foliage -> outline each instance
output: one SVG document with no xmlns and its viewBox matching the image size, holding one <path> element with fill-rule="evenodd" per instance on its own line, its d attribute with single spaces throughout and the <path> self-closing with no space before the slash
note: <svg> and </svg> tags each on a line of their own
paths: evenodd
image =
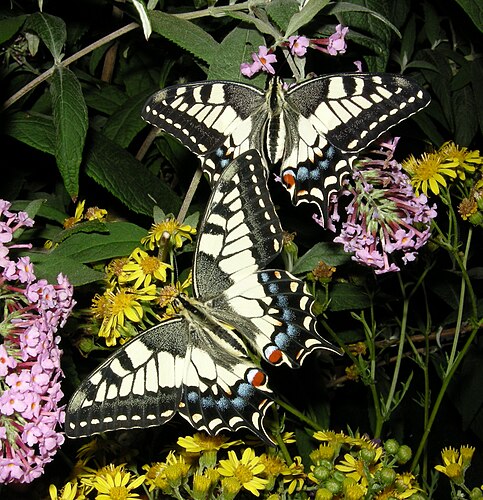
<svg viewBox="0 0 483 500">
<path fill-rule="evenodd" d="M 20 236 L 35 246 L 27 252 L 35 267 L 35 276 L 54 282 L 61 271 L 75 288 L 76 308 L 62 331 L 64 392 L 68 397 L 77 385 L 117 344 L 170 314 L 169 289 L 155 308 L 152 299 L 168 286 L 174 294 L 188 288 L 195 225 L 210 192 L 203 182 L 194 196 L 190 185 L 198 161 L 170 136 L 156 135 L 140 117 L 141 104 L 156 90 L 176 83 L 208 79 L 247 81 L 240 70 L 242 64 L 252 63 L 260 46 L 276 49 L 278 73 L 287 79 L 355 70 L 354 61 L 360 61 L 365 71 L 404 73 L 431 92 L 431 106 L 391 132 L 401 138 L 394 154 L 416 192 L 437 205 L 430 241 L 418 250 L 419 258 L 398 262 L 399 271 L 379 275 L 352 259 L 334 241 L 334 234 L 315 225 L 310 206 L 294 207 L 275 182 L 272 192 L 287 238 L 281 265 L 306 280 L 315 297 L 320 323 L 346 353 L 338 359 L 312 355 L 298 372 L 280 369 L 268 372 L 280 408 L 270 419 L 285 467 L 299 470 L 300 475 L 281 472 L 275 489 L 262 491 L 284 498 L 331 488 L 310 468 L 320 466 L 313 457 L 318 434 L 330 428 L 385 452 L 375 460 L 391 471 L 416 478 L 418 491 L 410 498 L 478 498 L 483 472 L 483 395 L 478 382 L 482 378 L 481 297 L 482 162 L 479 150 L 483 125 L 481 45 L 482 11 L 477 1 L 354 0 L 346 1 L 252 0 L 248 2 L 184 1 L 78 2 L 73 10 L 63 3 L 22 0 L 0 9 L 0 32 L 3 109 L 1 120 L 4 161 L 0 198 L 13 201 L 12 210 L 26 210 L 37 222 Z M 183 455 L 162 453 L 176 448 L 173 433 L 184 435 L 183 423 L 177 420 L 165 430 L 112 434 L 94 440 L 87 457 L 76 442 L 66 442 L 45 475 L 32 484 L 28 495 L 45 499 L 50 488 L 52 498 L 80 498 L 80 485 L 93 481 L 91 490 L 102 494 L 119 480 L 129 486 L 129 498 L 137 498 L 137 492 L 156 497 L 141 466 L 151 463 L 176 464 L 189 481 L 177 487 L 188 493 L 201 466 L 199 455 L 181 459 Z M 99 303 L 124 291 L 133 295 L 125 310 L 125 329 L 120 317 L 106 325 Z M 316 498 L 390 498 L 353 477 L 365 496 L 349 496 L 346 490 L 317 493 Z M 396 470 L 395 452 L 386 450 L 390 442 L 405 442 L 415 451 L 403 470 Z M 359 460 L 361 451 L 348 439 L 328 460 L 331 474 L 347 453 Z M 313 44 L 304 57 L 290 51 L 289 36 L 304 35 Z M 349 27 L 345 40 L 347 47 L 331 57 L 330 50 L 338 24 Z M 162 270 L 138 271 L 142 260 L 157 254 Z M 238 457 L 257 446 L 242 436 L 247 446 L 233 445 Z M 468 442 L 477 449 L 470 466 L 463 458 Z M 293 430 L 296 442 L 287 449 L 281 436 Z M 249 83 L 263 88 L 265 75 L 255 72 Z M 215 491 L 213 480 L 208 487 L 221 498 L 228 498 L 229 485 Z M 156 224 L 168 224 L 167 236 L 156 238 Z M 0 493 L 6 499 L 15 491 L 4 485 Z M 341 485 L 351 474 L 339 468 Z M 122 269 L 131 263 L 131 276 Z M 72 468 L 76 455 L 82 463 Z"/>
</svg>

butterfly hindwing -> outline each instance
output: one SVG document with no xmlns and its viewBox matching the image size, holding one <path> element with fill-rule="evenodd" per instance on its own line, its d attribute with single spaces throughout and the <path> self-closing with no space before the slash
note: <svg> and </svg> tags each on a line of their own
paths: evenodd
<svg viewBox="0 0 483 500">
<path fill-rule="evenodd" d="M 177 318 L 165 322 L 144 332 L 119 349 L 84 381 L 69 403 L 66 414 L 66 434 L 71 437 L 80 437 L 116 429 L 146 428 L 160 425 L 168 421 L 178 412 L 195 428 L 212 434 L 224 430 L 236 430 L 243 427 L 248 428 L 263 439 L 270 440 L 262 425 L 263 418 L 272 401 L 269 397 L 270 392 L 266 385 L 266 375 L 248 359 L 244 345 L 233 334 L 214 325 L 203 328 L 198 322 L 183 318 Z"/>
<path fill-rule="evenodd" d="M 195 294 L 205 300 L 218 294 L 246 276 L 251 275 L 271 262 L 282 250 L 282 229 L 267 187 L 267 171 L 258 152 L 253 150 L 237 157 L 224 172 L 212 194 L 200 227 L 200 236 L 198 240 L 193 269 Z"/>
<path fill-rule="evenodd" d="M 315 350 L 324 349 L 334 352 L 338 352 L 331 344 L 321 337 L 317 331 L 315 318 L 312 311 L 314 300 L 301 280 L 286 271 L 280 270 L 263 270 L 247 277 L 229 288 L 209 303 L 217 317 L 222 317 L 229 322 L 236 323 L 237 330 L 264 359 L 275 366 L 283 362 L 293 368 L 300 366 L 307 355 Z"/>
</svg>

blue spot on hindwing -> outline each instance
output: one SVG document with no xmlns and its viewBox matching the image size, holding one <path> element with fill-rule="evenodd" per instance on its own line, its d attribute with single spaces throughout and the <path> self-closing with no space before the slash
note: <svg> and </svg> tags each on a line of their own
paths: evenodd
<svg viewBox="0 0 483 500">
<path fill-rule="evenodd" d="M 276 303 L 279 307 L 283 308 L 288 306 L 289 302 L 289 298 L 283 295 L 278 295 L 276 299 Z"/>
<path fill-rule="evenodd" d="M 308 171 L 307 167 L 301 166 L 299 168 L 298 166 L 296 173 L 297 181 L 304 181 L 308 179 L 309 175 L 309 171 Z"/>
<path fill-rule="evenodd" d="M 279 290 L 279 288 L 277 284 L 276 283 L 273 283 L 269 284 L 268 288 L 270 292 L 270 293 L 275 295 Z"/>
</svg>

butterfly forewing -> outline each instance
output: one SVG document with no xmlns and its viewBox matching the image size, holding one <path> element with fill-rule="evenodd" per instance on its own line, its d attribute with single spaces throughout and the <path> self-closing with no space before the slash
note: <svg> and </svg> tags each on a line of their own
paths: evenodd
<svg viewBox="0 0 483 500">
<path fill-rule="evenodd" d="M 177 138 L 194 153 L 201 156 L 221 148 L 229 136 L 231 140 L 229 144 L 234 147 L 250 142 L 250 133 L 253 127 L 253 120 L 257 115 L 257 110 L 263 106 L 264 100 L 264 93 L 255 87 L 234 82 L 212 81 L 175 86 L 159 91 L 149 98 L 143 108 L 142 115 L 143 119 Z M 245 145 L 243 152 L 251 148 Z"/>
<path fill-rule="evenodd" d="M 353 73 L 351 74 L 329 75 L 304 82 L 287 91 L 286 102 L 308 121 L 320 135 L 336 148 L 344 152 L 356 152 L 362 150 L 390 128 L 424 108 L 430 101 L 429 95 L 415 83 L 404 77 L 398 75 Z"/>
<path fill-rule="evenodd" d="M 238 157 L 230 165 L 217 184 L 212 194 L 204 217 L 200 226 L 200 236 L 198 240 L 193 269 L 195 294 L 204 300 L 217 295 L 236 282 L 266 266 L 282 250 L 282 229 L 267 188 L 267 171 L 258 152 L 253 150 Z"/>
</svg>

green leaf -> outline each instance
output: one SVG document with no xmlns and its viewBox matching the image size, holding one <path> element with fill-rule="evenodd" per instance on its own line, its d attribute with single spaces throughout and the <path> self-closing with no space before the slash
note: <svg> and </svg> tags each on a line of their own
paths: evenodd
<svg viewBox="0 0 483 500">
<path fill-rule="evenodd" d="M 51 53 L 56 63 L 60 62 L 62 58 L 62 49 L 66 41 L 66 27 L 65 23 L 61 18 L 40 12 L 38 12 L 29 16 L 25 25 L 25 30 L 35 32 L 45 44 Z"/>
<path fill-rule="evenodd" d="M 285 33 L 285 37 L 288 37 L 296 32 L 300 28 L 310 22 L 318 13 L 321 10 L 327 5 L 329 4 L 329 0 L 309 0 L 300 11 L 293 15 L 288 25 Z"/>
<path fill-rule="evenodd" d="M 53 129 L 53 119 L 44 115 L 20 111 L 12 115 L 8 120 L 5 126 L 5 133 L 18 140 L 36 149 L 53 155 L 55 150 L 55 135 Z"/>
<path fill-rule="evenodd" d="M 58 231 L 51 239 L 54 244 L 58 244 L 62 242 L 70 237 L 75 234 L 82 233 L 108 233 L 109 229 L 106 223 L 98 220 L 93 220 L 91 221 L 86 221 L 75 224 L 74 226 L 68 229 Z"/>
<path fill-rule="evenodd" d="M 103 127 L 102 131 L 107 137 L 123 147 L 127 147 L 133 139 L 147 124 L 141 118 L 140 111 L 144 102 L 145 102 L 148 96 L 144 92 L 130 98 L 113 114 L 108 119 Z"/>
<path fill-rule="evenodd" d="M 156 203 L 167 213 L 171 212 L 176 213 L 182 205 L 179 197 L 161 180 L 153 175 L 137 160 L 128 152 L 100 133 L 92 131 L 85 156 L 86 173 L 98 183 L 109 191 L 134 212 L 151 216 L 153 212 L 153 207 Z"/>
<path fill-rule="evenodd" d="M 476 104 L 473 98 L 473 91 L 470 85 L 466 85 L 466 86 L 452 93 L 452 99 L 453 111 L 455 119 L 455 131 L 454 140 L 457 145 L 468 147 L 476 134 L 478 129 L 478 120 L 475 112 Z"/>
<path fill-rule="evenodd" d="M 266 10 L 268 15 L 277 25 L 281 30 L 285 33 L 293 17 L 299 13 L 299 2 L 292 0 L 274 0 L 267 5 Z"/>
<path fill-rule="evenodd" d="M 219 80 L 246 81 L 246 78 L 241 75 L 240 68 L 241 62 L 252 62 L 251 53 L 258 51 L 258 47 L 265 43 L 263 38 L 257 30 L 236 27 L 224 39 L 219 46 L 219 50 L 223 57 L 219 57 L 213 60 L 208 72 L 207 78 L 210 80 Z M 264 87 L 265 78 L 263 75 L 259 75 L 250 81 L 251 84 L 261 87 Z"/>
<path fill-rule="evenodd" d="M 291 271 L 294 274 L 301 274 L 306 273 L 314 269 L 320 261 L 322 261 L 331 266 L 338 266 L 343 264 L 350 260 L 350 256 L 344 252 L 341 246 L 330 243 L 321 242 L 316 244 L 296 261 Z"/>
<path fill-rule="evenodd" d="M 80 84 L 73 72 L 66 68 L 57 67 L 52 76 L 50 89 L 52 100 L 54 123 L 56 133 L 55 148 L 55 157 L 67 191 L 73 200 L 77 198 L 79 185 L 79 172 L 88 125 L 88 115 Z"/>
<path fill-rule="evenodd" d="M 21 16 L 11 17 L 0 20 L 0 45 L 7 41 L 15 35 L 19 30 L 27 18 L 27 15 L 19 15 Z"/>
<path fill-rule="evenodd" d="M 138 12 L 141 22 L 143 30 L 144 36 L 148 41 L 152 31 L 150 22 L 148 16 L 146 8 L 142 2 L 138 0 L 132 0 L 134 6 Z"/>
<path fill-rule="evenodd" d="M 338 283 L 334 285 L 330 295 L 330 300 L 329 309 L 332 311 L 357 310 L 364 309 L 370 306 L 371 304 L 370 298 L 362 288 L 348 283 Z"/>
<path fill-rule="evenodd" d="M 475 25 L 479 30 L 483 32 L 483 6 L 480 0 L 456 0 L 457 2 L 464 10 L 472 20 Z"/>
<path fill-rule="evenodd" d="M 330 9 L 329 13 L 333 15 L 345 13 L 358 12 L 365 15 L 358 18 L 353 18 L 362 20 L 367 19 L 367 14 L 377 19 L 393 31 L 401 38 L 401 35 L 399 31 L 381 12 L 389 13 L 389 5 L 386 0 L 359 0 L 360 3 L 364 2 L 374 7 L 372 8 L 356 3 L 338 2 Z M 370 25 L 365 27 L 372 33 L 377 35 L 377 31 L 373 31 Z"/>
<path fill-rule="evenodd" d="M 147 230 L 132 223 L 119 221 L 121 222 L 110 222 L 104 223 L 108 231 L 106 234 L 96 233 L 80 233 L 74 234 L 63 242 L 50 253 L 51 258 L 54 260 L 58 258 L 68 258 L 84 264 L 97 262 L 118 257 L 127 256 L 139 245 L 141 238 L 147 235 Z"/>
<path fill-rule="evenodd" d="M 67 276 L 71 284 L 75 287 L 84 285 L 104 279 L 105 275 L 103 272 L 97 271 L 79 262 L 74 259 L 57 256 L 53 259 L 51 254 L 44 254 L 32 252 L 28 254 L 34 265 L 36 277 L 40 279 L 45 279 L 52 283 L 56 283 L 58 274 L 61 273 Z"/>
<path fill-rule="evenodd" d="M 214 38 L 196 24 L 181 18 L 159 11 L 152 11 L 148 13 L 152 25 L 153 31 L 168 39 L 194 55 L 209 64 L 217 57 L 220 57 L 219 45 Z"/>
</svg>

